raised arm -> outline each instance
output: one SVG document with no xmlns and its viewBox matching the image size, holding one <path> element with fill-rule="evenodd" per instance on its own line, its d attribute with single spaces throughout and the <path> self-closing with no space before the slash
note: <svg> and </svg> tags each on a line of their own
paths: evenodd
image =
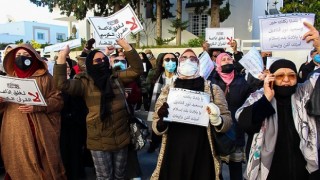
<svg viewBox="0 0 320 180">
<path fill-rule="evenodd" d="M 68 80 L 67 77 L 66 67 L 67 69 L 66 60 L 66 56 L 69 55 L 70 51 L 70 50 L 69 46 L 66 46 L 61 52 L 60 50 L 58 57 L 57 62 L 54 66 L 54 84 L 56 88 L 66 93 L 73 95 L 82 96 L 84 93 L 84 86 L 81 81 L 82 80 L 76 79 L 74 79 Z"/>
<path fill-rule="evenodd" d="M 143 73 L 143 67 L 142 62 L 140 59 L 139 55 L 135 49 L 130 46 L 130 45 L 125 39 L 121 38 L 117 40 L 117 42 L 125 51 L 124 53 L 127 58 L 130 67 L 125 70 L 119 71 L 116 72 L 118 77 L 125 84 L 133 81 Z"/>
</svg>

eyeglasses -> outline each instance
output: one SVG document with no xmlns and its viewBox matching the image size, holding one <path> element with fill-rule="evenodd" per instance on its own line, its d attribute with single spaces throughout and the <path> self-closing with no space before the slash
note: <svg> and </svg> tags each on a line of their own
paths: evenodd
<svg viewBox="0 0 320 180">
<path fill-rule="evenodd" d="M 175 58 L 165 58 L 164 61 L 169 62 L 169 61 L 176 62 L 178 60 Z"/>
<path fill-rule="evenodd" d="M 94 62 L 98 64 L 102 63 L 103 61 L 104 63 L 104 59 L 102 58 L 96 58 L 98 59 L 93 59 Z"/>
<path fill-rule="evenodd" d="M 126 60 L 122 60 L 116 59 L 115 58 L 114 63 L 122 62 L 120 63 L 127 64 L 127 61 Z"/>
<path fill-rule="evenodd" d="M 275 79 L 279 81 L 284 81 L 282 80 L 286 77 L 291 81 L 297 80 L 296 79 L 297 75 L 294 73 L 287 74 L 281 73 L 283 74 L 275 74 Z"/>
<path fill-rule="evenodd" d="M 179 59 L 179 61 L 186 61 L 184 60 L 190 59 L 191 62 L 198 62 L 199 61 L 197 57 L 195 56 L 188 56 L 190 57 L 185 56 L 181 56 Z"/>
</svg>

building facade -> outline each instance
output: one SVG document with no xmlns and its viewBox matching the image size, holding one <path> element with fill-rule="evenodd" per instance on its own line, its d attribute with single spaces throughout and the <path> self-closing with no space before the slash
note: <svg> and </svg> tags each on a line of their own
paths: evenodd
<svg viewBox="0 0 320 180">
<path fill-rule="evenodd" d="M 24 42 L 34 40 L 39 43 L 42 44 L 53 44 L 61 42 L 65 40 L 69 37 L 68 31 L 68 27 L 67 26 L 63 26 L 47 24 L 34 22 L 24 21 L 20 21 L 22 22 L 11 22 L 3 24 L 0 24 L 0 43 L 13 43 L 22 39 Z"/>
</svg>

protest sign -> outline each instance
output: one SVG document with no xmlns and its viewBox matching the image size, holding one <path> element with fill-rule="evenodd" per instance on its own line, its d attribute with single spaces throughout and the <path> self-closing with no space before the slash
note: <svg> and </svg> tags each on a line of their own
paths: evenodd
<svg viewBox="0 0 320 180">
<path fill-rule="evenodd" d="M 267 57 L 266 68 L 267 69 L 269 69 L 272 64 L 276 61 L 280 59 L 284 59 L 283 58 L 277 57 Z"/>
<path fill-rule="evenodd" d="M 203 78 L 207 79 L 214 68 L 214 64 L 209 55 L 206 51 L 204 51 L 199 58 L 200 66 L 200 76 L 205 77 Z"/>
<path fill-rule="evenodd" d="M 59 51 L 63 49 L 66 45 L 69 45 L 70 50 L 71 49 L 76 48 L 81 46 L 81 39 L 75 39 L 73 40 L 72 40 L 56 44 L 48 46 L 45 47 L 44 50 L 45 53 L 50 52 Z"/>
<path fill-rule="evenodd" d="M 312 49 L 312 43 L 308 43 L 304 40 L 302 40 L 304 34 L 310 30 L 305 26 L 304 26 L 303 22 L 309 22 L 310 24 L 314 24 L 314 20 L 315 14 L 303 14 L 299 13 L 297 14 L 281 14 L 259 17 L 260 33 L 260 37 L 261 49 L 264 51 L 285 50 L 306 49 Z"/>
<path fill-rule="evenodd" d="M 140 22 L 130 5 L 128 4 L 123 8 L 110 16 L 106 17 L 90 17 L 89 19 L 96 32 L 99 37 L 99 41 L 96 42 L 96 46 L 107 45 L 113 45 L 117 44 L 115 40 L 120 38 L 124 38 L 131 33 L 135 34 L 143 29 L 143 27 Z"/>
<path fill-rule="evenodd" d="M 261 56 L 258 50 L 254 47 L 252 47 L 248 53 L 244 55 L 240 61 L 239 62 L 251 75 L 258 79 L 258 76 L 264 69 L 263 61 Z"/>
<path fill-rule="evenodd" d="M 206 31 L 205 40 L 209 43 L 210 47 L 211 48 L 225 48 L 229 47 L 231 43 L 234 39 L 234 28 L 206 28 Z"/>
<path fill-rule="evenodd" d="M 2 97 L 7 101 L 16 103 L 20 104 L 31 105 L 48 106 L 47 105 L 40 91 L 35 79 L 27 79 L 17 78 L 5 76 L 0 76 L 0 97 Z"/>
<path fill-rule="evenodd" d="M 185 123 L 190 124 L 202 126 L 206 126 L 207 127 L 209 123 L 209 116 L 207 112 L 206 108 L 210 101 L 210 97 L 209 94 L 202 92 L 194 91 L 178 88 L 170 88 L 170 89 L 167 101 L 169 108 L 168 110 L 169 112 L 168 118 L 164 118 L 165 121 Z"/>
</svg>

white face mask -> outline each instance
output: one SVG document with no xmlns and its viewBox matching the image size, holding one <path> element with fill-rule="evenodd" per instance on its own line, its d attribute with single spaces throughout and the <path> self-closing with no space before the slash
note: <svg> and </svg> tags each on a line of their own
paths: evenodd
<svg viewBox="0 0 320 180">
<path fill-rule="evenodd" d="M 198 70 L 198 64 L 196 62 L 192 62 L 190 59 L 186 59 L 185 61 L 180 62 L 178 69 L 178 71 L 181 75 L 188 76 L 192 76 L 196 74 Z"/>
<path fill-rule="evenodd" d="M 153 56 L 151 54 L 146 54 L 147 58 L 149 59 Z"/>
</svg>

